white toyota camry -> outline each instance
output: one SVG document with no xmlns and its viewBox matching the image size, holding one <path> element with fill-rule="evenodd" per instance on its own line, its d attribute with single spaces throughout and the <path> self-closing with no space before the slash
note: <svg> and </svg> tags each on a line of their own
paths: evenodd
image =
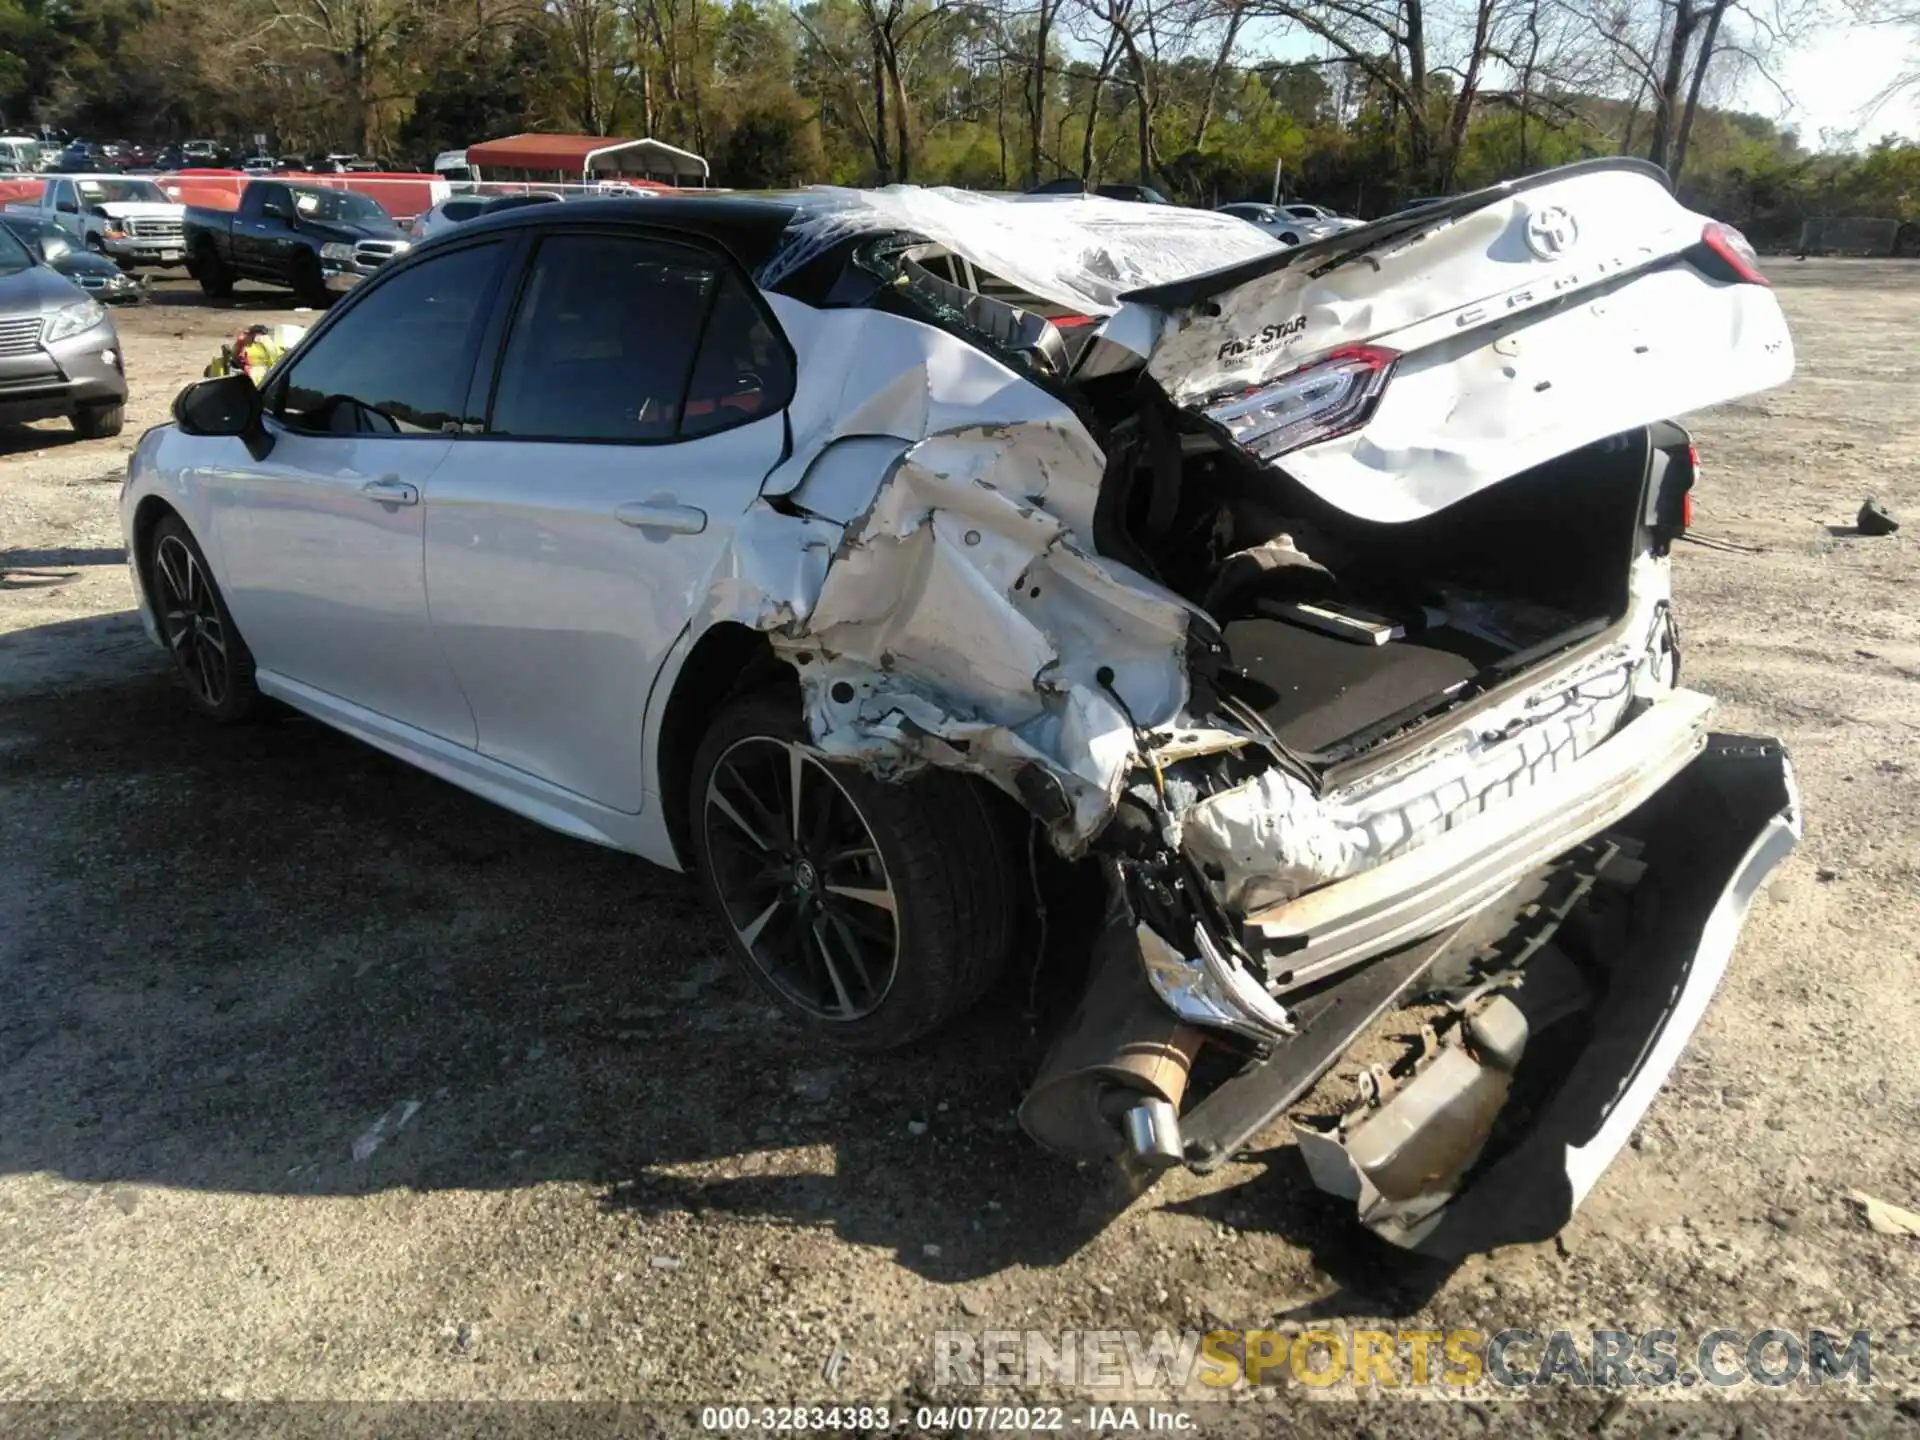
<svg viewBox="0 0 1920 1440">
<path fill-rule="evenodd" d="M 1206 1168 L 1287 1115 L 1317 1182 L 1353 1199 L 1362 1222 L 1398 1244 L 1445 1253 L 1554 1230 L 1622 1144 L 1699 1020 L 1736 940 L 1748 898 L 1798 834 L 1791 770 L 1776 741 L 1714 732 L 1708 698 L 1681 687 L 1668 551 L 1685 532 L 1699 457 L 1672 416 L 1784 382 L 1793 353 L 1779 307 L 1740 235 L 1680 206 L 1648 166 L 1602 159 L 1286 247 L 1232 216 L 1079 198 L 1045 205 L 917 189 L 545 205 L 472 222 L 425 244 L 344 299 L 257 387 L 243 374 L 191 385 L 133 455 L 122 511 L 142 614 L 207 716 L 238 722 L 273 698 L 556 829 L 700 875 L 746 969 L 791 1019 L 851 1048 L 902 1045 L 953 1018 L 988 988 L 1022 935 L 1038 845 L 1096 873 L 1107 892 L 1080 1000 L 1021 1110 L 1034 1138 L 1067 1154 Z M 1420 1038 L 1317 1112 L 1315 1083 L 1382 1024 Z"/>
</svg>

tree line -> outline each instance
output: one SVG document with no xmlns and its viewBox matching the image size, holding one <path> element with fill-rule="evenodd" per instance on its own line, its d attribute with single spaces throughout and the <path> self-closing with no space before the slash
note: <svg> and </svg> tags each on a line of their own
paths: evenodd
<svg viewBox="0 0 1920 1440">
<path fill-rule="evenodd" d="M 420 164 L 439 150 L 525 129 L 659 137 L 708 155 L 718 183 L 744 188 L 809 183 L 933 183 L 1012 190 L 1065 175 L 1147 183 L 1189 204 L 1268 197 L 1278 180 L 1285 193 L 1371 214 L 1420 195 L 1449 192 L 1585 156 L 1634 153 L 1667 167 L 1692 201 L 1767 235 L 1808 215 L 1859 213 L 1920 219 L 1920 147 L 1890 139 L 1863 152 L 1823 146 L 1724 102 L 1742 86 L 1765 85 L 1786 49 L 1835 22 L 1885 20 L 1891 44 L 1916 16 L 1861 8 L 1882 0 L 803 0 L 0 0 L 0 118 L 15 126 L 53 122 L 94 138 L 270 137 L 280 152 L 346 150 Z"/>
</svg>

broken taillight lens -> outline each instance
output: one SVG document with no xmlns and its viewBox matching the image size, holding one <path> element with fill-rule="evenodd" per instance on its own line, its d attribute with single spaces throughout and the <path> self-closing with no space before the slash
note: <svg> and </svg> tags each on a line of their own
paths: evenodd
<svg viewBox="0 0 1920 1440">
<path fill-rule="evenodd" d="M 1769 287 L 1771 283 L 1760 270 L 1758 253 L 1740 230 L 1719 222 L 1708 222 L 1702 231 L 1702 243 L 1730 269 L 1739 281 Z"/>
<path fill-rule="evenodd" d="M 1350 433 L 1368 422 L 1387 383 L 1399 353 L 1378 346 L 1358 345 L 1336 350 L 1269 383 L 1207 408 L 1205 415 L 1225 428 L 1237 443 L 1261 459 L 1272 460 L 1301 447 Z"/>
</svg>

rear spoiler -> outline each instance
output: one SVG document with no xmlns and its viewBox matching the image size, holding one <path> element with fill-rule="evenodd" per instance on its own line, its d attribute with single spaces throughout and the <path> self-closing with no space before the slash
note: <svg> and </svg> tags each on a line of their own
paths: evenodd
<svg viewBox="0 0 1920 1440">
<path fill-rule="evenodd" d="M 1672 183 L 1665 169 L 1635 157 L 1602 157 L 1566 165 L 1461 195 L 1433 201 L 1321 239 L 1165 284 L 1128 291 L 1119 297 L 1123 303 L 1135 303 L 1166 311 L 1184 309 L 1243 284 L 1289 268 L 1308 268 L 1318 273 L 1467 215 L 1495 201 L 1549 183 L 1605 171 L 1631 171 L 1653 178 L 1671 193 Z"/>
</svg>

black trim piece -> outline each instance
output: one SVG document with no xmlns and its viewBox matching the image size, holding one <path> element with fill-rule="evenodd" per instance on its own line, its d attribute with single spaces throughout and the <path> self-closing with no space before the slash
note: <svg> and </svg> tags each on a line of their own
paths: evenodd
<svg viewBox="0 0 1920 1440">
<path fill-rule="evenodd" d="M 1323 239 L 1166 284 L 1125 292 L 1120 300 L 1169 310 L 1190 307 L 1219 294 L 1281 270 L 1298 267 L 1324 272 L 1385 246 L 1452 221 L 1505 197 L 1580 175 L 1618 170 L 1645 174 L 1671 191 L 1671 181 L 1663 169 L 1635 157 L 1603 157 L 1559 167 L 1394 214 Z"/>
<path fill-rule="evenodd" d="M 1275 1050 L 1272 1056 L 1220 1085 L 1180 1118 L 1188 1167 L 1203 1174 L 1214 1170 L 1310 1090 L 1380 1016 L 1401 1000 L 1451 943 L 1460 926 L 1434 939 L 1423 940 L 1369 962 L 1363 969 L 1345 975 L 1333 986 L 1292 1006 L 1300 1031 Z"/>
<path fill-rule="evenodd" d="M 576 228 L 641 228 L 657 234 L 667 231 L 684 243 L 701 243 L 724 252 L 751 275 L 775 252 L 788 225 L 803 208 L 799 197 L 738 196 L 724 197 L 675 197 L 644 199 L 576 200 L 560 206 L 534 205 L 482 215 L 441 236 L 425 241 L 413 253 L 435 253 L 444 245 L 473 234 L 495 235 L 529 229 L 557 233 Z"/>
<path fill-rule="evenodd" d="M 690 398 L 693 374 L 698 370 L 719 298 L 729 273 L 723 264 L 716 267 L 705 296 L 694 344 L 690 350 L 677 401 L 674 419 L 673 439 L 676 443 L 684 438 L 684 423 L 686 406 Z M 784 401 L 780 409 L 784 411 Z"/>
</svg>

